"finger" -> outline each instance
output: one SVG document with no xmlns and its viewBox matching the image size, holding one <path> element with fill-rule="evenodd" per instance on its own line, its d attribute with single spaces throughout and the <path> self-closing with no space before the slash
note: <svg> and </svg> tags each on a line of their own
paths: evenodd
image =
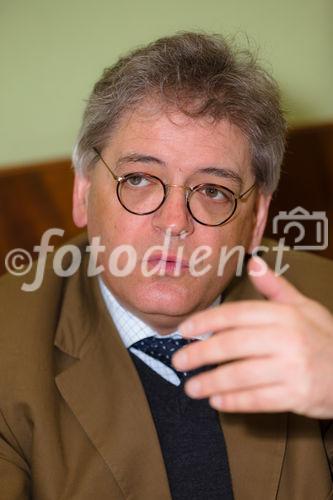
<svg viewBox="0 0 333 500">
<path fill-rule="evenodd" d="M 240 391 L 260 386 L 278 383 L 282 381 L 281 369 L 278 362 L 269 357 L 238 361 L 222 366 L 201 374 L 190 379 L 185 383 L 184 389 L 188 396 L 199 399 L 210 397 L 217 393 L 221 394 L 233 391 Z"/>
<path fill-rule="evenodd" d="M 281 385 L 277 384 L 272 386 L 255 388 L 254 389 L 215 395 L 209 399 L 209 403 L 214 409 L 225 412 L 243 412 L 247 413 L 268 412 L 285 412 L 293 410 L 292 403 L 286 395 L 285 388 Z"/>
<path fill-rule="evenodd" d="M 208 332 L 214 332 L 224 330 L 229 328 L 259 326 L 264 324 L 271 325 L 280 321 L 287 313 L 285 305 L 261 300 L 256 301 L 251 300 L 223 304 L 214 308 L 205 310 L 194 314 L 179 325 L 178 330 L 184 337 L 189 338 L 198 336 Z"/>
<path fill-rule="evenodd" d="M 254 328 L 241 327 L 237 329 L 230 329 L 216 334 L 205 340 L 195 342 L 177 351 L 172 358 L 172 365 L 179 371 L 188 371 L 206 365 L 220 363 L 253 356 L 271 355 L 279 351 L 281 347 L 282 338 L 281 331 L 275 326 L 264 326 L 257 326 Z"/>
<path fill-rule="evenodd" d="M 275 274 L 273 270 L 263 265 L 264 261 L 259 257 L 252 257 L 248 263 L 248 272 L 250 279 L 257 290 L 268 299 L 283 303 L 289 303 L 298 304 L 304 300 L 304 296 L 292 285 L 283 277 Z"/>
</svg>

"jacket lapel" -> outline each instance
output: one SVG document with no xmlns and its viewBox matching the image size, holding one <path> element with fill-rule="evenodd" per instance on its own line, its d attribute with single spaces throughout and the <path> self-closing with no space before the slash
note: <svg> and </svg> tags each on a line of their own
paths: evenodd
<svg viewBox="0 0 333 500">
<path fill-rule="evenodd" d="M 262 415 L 256 414 L 220 414 L 220 422 L 223 430 L 226 443 L 234 496 L 235 500 L 274 500 L 277 496 L 278 488 L 286 445 L 287 414 Z"/>
<path fill-rule="evenodd" d="M 224 433 L 227 449 L 230 469 L 235 500 L 272 500 L 276 498 L 286 448 L 287 430 L 287 414 L 283 413 L 271 414 L 226 414 L 220 413 L 220 422 Z M 262 300 L 262 296 L 255 290 L 247 276 L 234 279 L 226 293 L 225 302 L 243 300 Z"/>
<path fill-rule="evenodd" d="M 155 428 L 143 388 L 132 361 L 115 328 L 103 301 L 96 278 L 86 278 L 85 272 L 82 276 L 76 275 L 70 280 L 65 294 L 61 317 L 58 326 L 55 341 L 57 347 L 72 358 L 71 365 L 66 360 L 66 368 L 61 367 L 56 378 L 57 387 L 89 438 L 105 461 L 126 498 L 154 500 L 157 498 L 167 500 L 171 498 L 164 464 Z"/>
</svg>

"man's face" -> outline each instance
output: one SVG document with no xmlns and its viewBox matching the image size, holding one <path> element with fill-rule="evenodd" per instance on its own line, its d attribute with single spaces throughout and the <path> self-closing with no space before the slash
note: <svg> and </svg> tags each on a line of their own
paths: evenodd
<svg viewBox="0 0 333 500">
<path fill-rule="evenodd" d="M 242 244 L 247 252 L 260 242 L 267 214 L 269 199 L 255 190 L 244 201 L 239 201 L 236 214 L 223 226 L 209 227 L 196 222 L 186 208 L 184 189 L 172 186 L 163 205 L 153 213 L 141 216 L 130 213 L 119 203 L 116 193 L 116 181 L 100 160 L 88 176 L 76 176 L 74 194 L 74 220 L 79 227 L 87 225 L 89 238 L 99 236 L 107 251 L 100 254 L 98 263 L 104 266 L 103 280 L 112 292 L 123 305 L 160 332 L 167 333 L 175 329 L 182 320 L 193 312 L 208 307 L 227 285 L 235 271 L 236 259 L 231 259 L 226 266 L 223 276 L 217 276 L 221 247 L 230 248 Z M 163 112 L 148 105 L 124 116 L 112 136 L 108 146 L 101 152 L 103 158 L 118 177 L 134 171 L 145 172 L 157 176 L 165 183 L 180 186 L 193 186 L 203 183 L 211 183 L 224 185 L 238 195 L 248 189 L 254 183 L 248 141 L 239 129 L 225 120 L 214 124 L 206 119 L 192 119 L 178 112 Z M 137 262 L 133 272 L 124 277 L 116 277 L 109 270 L 109 256 L 116 247 L 125 244 L 130 245 L 136 250 Z M 165 275 L 143 276 L 142 263 L 146 252 L 150 247 L 163 244 L 167 233 L 170 237 Z M 199 277 L 193 276 L 186 264 L 195 250 L 204 244 L 211 248 L 211 255 L 195 267 L 197 271 L 210 264 L 210 270 Z M 179 276 L 175 276 L 173 259 L 182 246 L 182 265 Z M 124 253 L 119 262 L 119 267 L 125 264 L 127 259 Z M 157 264 L 156 260 L 149 263 L 148 270 Z M 210 173 L 204 170 L 211 167 Z"/>
</svg>

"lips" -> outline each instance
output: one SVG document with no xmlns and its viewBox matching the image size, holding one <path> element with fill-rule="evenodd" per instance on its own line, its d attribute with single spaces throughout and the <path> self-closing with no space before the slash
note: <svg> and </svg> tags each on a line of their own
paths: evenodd
<svg viewBox="0 0 333 500">
<path fill-rule="evenodd" d="M 180 259 L 173 255 L 168 255 L 166 256 L 162 254 L 154 254 L 147 259 L 147 263 L 150 265 L 155 265 L 160 264 L 165 266 L 169 268 L 174 268 L 178 267 L 180 269 L 185 269 L 189 268 L 189 264 L 187 260 L 185 259 Z"/>
</svg>

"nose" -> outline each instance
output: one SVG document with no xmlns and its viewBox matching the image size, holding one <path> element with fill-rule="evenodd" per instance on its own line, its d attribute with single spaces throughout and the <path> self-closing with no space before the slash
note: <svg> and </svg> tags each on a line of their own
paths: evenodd
<svg viewBox="0 0 333 500">
<path fill-rule="evenodd" d="M 186 203 L 186 196 L 184 188 L 181 186 L 176 186 L 172 185 L 167 188 L 166 200 L 165 198 L 163 205 L 153 214 L 152 224 L 155 229 L 164 233 L 165 234 L 168 230 L 172 237 L 181 237 L 187 236 L 193 232 L 194 228 L 193 220 L 188 210 Z"/>
</svg>

